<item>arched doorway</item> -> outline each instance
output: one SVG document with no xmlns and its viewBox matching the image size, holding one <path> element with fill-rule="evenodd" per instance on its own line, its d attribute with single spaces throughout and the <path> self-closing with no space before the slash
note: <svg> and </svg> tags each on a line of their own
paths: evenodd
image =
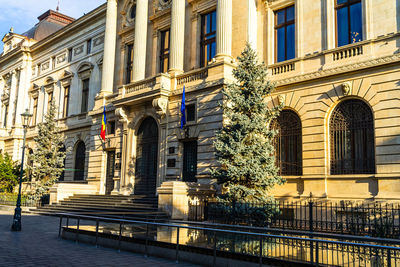
<svg viewBox="0 0 400 267">
<path fill-rule="evenodd" d="M 139 128 L 137 135 L 136 161 L 135 180 L 134 193 L 138 195 L 155 195 L 156 191 L 157 172 L 158 158 L 158 127 L 156 122 L 153 118 L 149 117 L 142 122 Z"/>
<path fill-rule="evenodd" d="M 84 180 L 85 165 L 86 151 L 86 147 L 83 141 L 79 141 L 79 142 L 76 147 L 75 159 L 75 163 L 74 180 Z"/>
</svg>

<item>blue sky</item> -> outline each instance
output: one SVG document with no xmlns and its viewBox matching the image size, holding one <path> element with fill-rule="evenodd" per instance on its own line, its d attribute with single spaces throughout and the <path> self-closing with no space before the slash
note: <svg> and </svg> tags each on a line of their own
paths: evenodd
<svg viewBox="0 0 400 267">
<path fill-rule="evenodd" d="M 38 22 L 37 17 L 50 9 L 56 10 L 58 0 L 0 0 L 0 39 L 14 26 L 14 33 L 22 33 L 33 27 Z M 104 3 L 107 1 L 105 0 L 60 0 L 60 12 L 74 18 L 78 18 Z M 0 41 L 0 53 L 3 49 L 3 43 Z"/>
</svg>

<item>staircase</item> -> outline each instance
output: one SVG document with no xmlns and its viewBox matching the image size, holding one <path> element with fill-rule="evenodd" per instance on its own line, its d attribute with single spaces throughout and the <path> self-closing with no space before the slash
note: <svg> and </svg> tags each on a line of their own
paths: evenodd
<svg viewBox="0 0 400 267">
<path fill-rule="evenodd" d="M 123 218 L 127 219 L 160 222 L 168 220 L 168 215 L 164 212 L 158 210 L 158 200 L 156 196 L 146 195 L 133 195 L 129 196 L 111 195 L 99 195 L 77 194 L 59 202 L 59 203 L 31 209 L 30 212 L 45 215 L 54 215 L 57 213 L 70 213 L 84 215 L 105 217 L 114 218 Z"/>
</svg>

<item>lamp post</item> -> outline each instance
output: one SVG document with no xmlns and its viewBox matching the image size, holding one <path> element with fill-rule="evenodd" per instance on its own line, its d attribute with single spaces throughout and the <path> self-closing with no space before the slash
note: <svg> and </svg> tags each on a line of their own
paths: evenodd
<svg viewBox="0 0 400 267">
<path fill-rule="evenodd" d="M 21 114 L 23 123 L 24 133 L 22 155 L 19 184 L 19 191 L 15 210 L 12 227 L 11 228 L 12 231 L 21 231 L 21 191 L 22 185 L 23 169 L 24 163 L 25 145 L 27 129 L 29 125 L 30 118 L 33 116 L 29 112 L 27 108 L 25 112 Z"/>
</svg>

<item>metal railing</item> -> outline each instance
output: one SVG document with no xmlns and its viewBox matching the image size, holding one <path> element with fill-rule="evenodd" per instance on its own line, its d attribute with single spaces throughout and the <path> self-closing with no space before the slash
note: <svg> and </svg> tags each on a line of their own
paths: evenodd
<svg viewBox="0 0 400 267">
<path fill-rule="evenodd" d="M 204 254 L 206 249 L 213 258 L 213 265 L 216 266 L 217 257 L 230 257 L 238 254 L 242 260 L 256 261 L 261 265 L 273 261 L 309 264 L 317 266 L 321 265 L 332 266 L 395 266 L 400 265 L 400 247 L 393 245 L 380 245 L 368 242 L 374 239 L 368 238 L 359 243 L 340 240 L 334 240 L 289 236 L 283 230 L 281 234 L 271 234 L 203 227 L 165 223 L 157 223 L 134 220 L 114 219 L 90 216 L 61 213 L 59 225 L 59 237 L 63 228 L 75 231 L 75 241 L 79 242 L 79 236 L 83 221 L 95 221 L 95 245 L 98 245 L 100 224 L 112 223 L 115 227 L 118 238 L 118 249 L 121 249 L 121 242 L 124 237 L 124 226 L 141 226 L 142 236 L 136 235 L 135 239 L 141 239 L 145 247 L 145 252 L 147 256 L 149 243 L 154 241 L 153 231 L 163 227 L 176 229 L 176 242 L 170 241 L 175 251 L 175 259 L 179 261 L 179 254 L 186 246 L 190 246 L 190 252 L 196 251 L 193 247 L 201 248 Z M 192 240 L 183 244 L 180 240 L 180 234 L 184 229 L 196 232 L 196 240 Z M 71 219 L 76 219 L 76 227 L 70 226 Z M 64 217 L 67 225 L 63 226 Z"/>
<path fill-rule="evenodd" d="M 44 205 L 49 204 L 49 195 L 43 195 L 40 200 L 35 200 L 31 199 L 27 196 L 23 195 L 21 199 L 21 206 L 24 207 L 39 207 Z M 16 204 L 18 195 L 16 194 L 0 194 L 0 205 L 15 206 Z"/>
<path fill-rule="evenodd" d="M 400 203 L 380 203 L 376 202 L 364 203 L 359 203 L 351 201 L 343 201 L 337 202 L 308 200 L 300 202 L 292 201 L 279 201 L 275 203 L 262 204 L 256 203 L 221 203 L 213 201 L 206 201 L 200 202 L 189 208 L 189 219 L 193 221 L 208 221 L 216 223 L 232 224 L 271 227 L 287 229 L 313 231 L 357 235 L 363 235 L 387 238 L 400 238 Z M 264 211 L 275 214 L 271 217 L 262 217 Z"/>
</svg>

